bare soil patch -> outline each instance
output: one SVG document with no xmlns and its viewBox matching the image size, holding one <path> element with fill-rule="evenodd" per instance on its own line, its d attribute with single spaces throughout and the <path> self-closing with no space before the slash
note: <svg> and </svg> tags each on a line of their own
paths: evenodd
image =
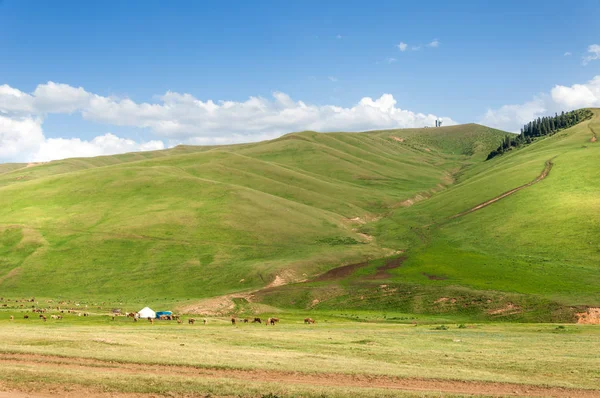
<svg viewBox="0 0 600 398">
<path fill-rule="evenodd" d="M 504 307 L 487 311 L 489 315 L 512 315 L 520 313 L 522 310 L 520 306 L 515 305 L 511 303 L 507 303 Z"/>
<path fill-rule="evenodd" d="M 575 313 L 578 319 L 577 323 L 580 324 L 600 324 L 600 308 L 588 308 L 586 312 L 579 313 Z"/>
<path fill-rule="evenodd" d="M 26 365 L 38 368 L 46 367 L 54 371 L 66 370 L 73 371 L 103 373 L 110 377 L 110 374 L 127 374 L 137 376 L 150 376 L 154 375 L 214 379 L 228 378 L 248 382 L 270 382 L 328 387 L 365 388 L 374 388 L 404 391 L 433 391 L 443 393 L 503 396 L 572 397 L 579 398 L 598 397 L 600 390 L 573 389 L 509 383 L 413 378 L 406 378 L 378 375 L 331 373 L 308 373 L 250 369 L 249 370 L 193 367 L 195 366 L 146 364 L 136 363 L 122 363 L 86 358 L 70 358 L 32 354 L 0 354 L 0 363 L 7 365 Z M 85 393 L 90 391 L 89 387 L 72 384 L 68 385 L 76 391 L 79 387 L 81 395 L 71 396 L 95 396 Z M 138 394 L 129 394 L 125 395 L 110 393 L 115 397 L 138 396 Z M 44 397 L 44 395 L 28 395 L 32 397 Z M 29 396 L 13 394 L 19 398 Z"/>
<path fill-rule="evenodd" d="M 384 265 L 380 267 L 378 267 L 376 273 L 373 275 L 368 277 L 367 279 L 387 279 L 393 276 L 387 271 L 397 268 L 401 267 L 406 258 L 405 256 L 397 258 L 388 259 Z"/>
<path fill-rule="evenodd" d="M 332 269 L 314 278 L 313 281 L 329 281 L 342 279 L 347 277 L 353 274 L 357 269 L 362 268 L 368 266 L 368 262 L 362 262 L 360 263 L 350 264 Z"/>
<path fill-rule="evenodd" d="M 402 142 L 401 143 L 405 141 L 403 140 L 405 139 L 394 136 L 389 137 L 398 142 Z"/>
</svg>

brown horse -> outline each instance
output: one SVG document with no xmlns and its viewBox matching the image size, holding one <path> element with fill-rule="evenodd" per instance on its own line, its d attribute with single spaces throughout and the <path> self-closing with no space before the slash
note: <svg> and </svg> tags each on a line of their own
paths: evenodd
<svg viewBox="0 0 600 398">
<path fill-rule="evenodd" d="M 232 325 L 235 325 L 236 323 L 236 319 L 233 317 L 232 316 L 231 321 Z"/>
<path fill-rule="evenodd" d="M 193 318 L 189 318 L 188 320 L 188 324 L 194 325 L 193 324 L 195 323 L 195 319 Z"/>
<path fill-rule="evenodd" d="M 315 324 L 316 322 L 311 318 L 305 318 L 304 321 L 305 324 Z"/>
<path fill-rule="evenodd" d="M 256 316 L 252 322 L 253 323 L 262 323 L 260 318 L 257 317 Z"/>
</svg>

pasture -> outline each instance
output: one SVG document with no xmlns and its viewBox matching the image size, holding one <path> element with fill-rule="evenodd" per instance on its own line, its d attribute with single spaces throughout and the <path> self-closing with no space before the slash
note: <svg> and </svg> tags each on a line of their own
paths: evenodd
<svg viewBox="0 0 600 398">
<path fill-rule="evenodd" d="M 600 327 L 591 325 L 467 323 L 459 324 L 446 319 L 444 324 L 439 318 L 393 314 L 396 321 L 385 320 L 373 313 L 362 313 L 361 322 L 346 319 L 345 314 L 324 312 L 310 314 L 318 323 L 306 325 L 301 313 L 279 313 L 280 322 L 275 326 L 239 322 L 233 327 L 229 318 L 208 318 L 208 324 L 188 325 L 186 315 L 181 325 L 174 321 L 134 322 L 129 318 L 95 314 L 82 318 L 68 313 L 63 320 L 22 319 L 23 312 L 0 312 L 0 391 L 64 394 L 96 396 L 127 396 L 138 393 L 175 397 L 214 396 L 260 397 L 387 396 L 522 396 L 591 397 L 600 395 Z"/>
</svg>

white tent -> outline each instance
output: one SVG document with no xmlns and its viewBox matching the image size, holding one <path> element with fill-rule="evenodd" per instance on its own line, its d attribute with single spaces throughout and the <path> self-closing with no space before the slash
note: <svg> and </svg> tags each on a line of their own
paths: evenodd
<svg viewBox="0 0 600 398">
<path fill-rule="evenodd" d="M 156 316 L 156 315 L 155 311 L 154 311 L 148 307 L 146 307 L 141 310 L 138 313 L 139 318 L 144 318 L 144 319 L 149 317 L 151 318 L 155 318 Z"/>
</svg>

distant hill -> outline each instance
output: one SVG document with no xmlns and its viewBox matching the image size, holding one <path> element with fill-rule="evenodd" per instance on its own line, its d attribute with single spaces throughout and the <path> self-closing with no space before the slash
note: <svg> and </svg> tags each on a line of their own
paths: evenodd
<svg viewBox="0 0 600 398">
<path fill-rule="evenodd" d="M 508 133 L 474 124 L 436 128 L 375 131 L 360 133 L 295 133 L 260 143 L 211 147 L 180 146 L 169 150 L 80 159 L 70 159 L 37 165 L 0 165 L 0 288 L 4 295 L 118 298 L 186 301 L 239 292 L 255 292 L 253 301 L 275 306 L 317 310 L 354 309 L 457 314 L 473 318 L 529 320 L 570 319 L 587 305 L 600 305 L 597 287 L 600 283 L 600 247 L 597 239 L 599 178 L 595 161 L 600 153 L 591 129 L 600 131 L 599 111 L 592 119 L 486 162 L 486 155 L 498 146 Z M 542 180 L 475 212 L 452 217 L 535 179 L 551 164 L 550 173 Z M 348 264 L 357 265 L 329 271 Z"/>
<path fill-rule="evenodd" d="M 385 246 L 356 230 L 366 223 L 384 217 L 398 204 L 418 194 L 428 194 L 452 184 L 453 174 L 462 167 L 477 162 L 500 142 L 505 133 L 476 125 L 355 133 L 293 133 L 275 140 L 252 144 L 210 147 L 182 146 L 167 150 L 91 158 L 69 159 L 34 165 L 3 165 L 0 172 L 0 287 L 5 294 L 49 296 L 101 296 L 195 298 L 263 287 L 279 276 L 287 281 L 298 280 L 348 262 L 391 255 L 397 245 Z"/>
</svg>

